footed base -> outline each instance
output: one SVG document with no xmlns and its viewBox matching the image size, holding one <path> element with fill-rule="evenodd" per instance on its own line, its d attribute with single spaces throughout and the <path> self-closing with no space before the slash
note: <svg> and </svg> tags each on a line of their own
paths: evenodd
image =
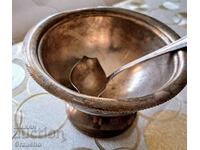
<svg viewBox="0 0 200 150">
<path fill-rule="evenodd" d="M 89 135 L 89 136 L 102 138 L 115 136 L 120 134 L 126 130 L 131 126 L 134 121 L 136 117 L 136 113 L 131 114 L 123 116 L 107 117 L 105 117 L 97 116 L 81 112 L 76 109 L 72 108 L 68 109 L 67 108 L 67 112 L 69 119 L 71 122 L 77 129 L 85 134 Z"/>
</svg>

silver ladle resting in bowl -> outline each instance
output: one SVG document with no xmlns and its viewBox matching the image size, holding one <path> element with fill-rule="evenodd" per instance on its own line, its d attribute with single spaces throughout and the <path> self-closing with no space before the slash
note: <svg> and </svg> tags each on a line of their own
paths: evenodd
<svg viewBox="0 0 200 150">
<path fill-rule="evenodd" d="M 156 57 L 170 52 L 179 50 L 179 49 L 187 47 L 187 36 L 185 36 L 181 38 L 159 49 L 139 58 L 128 63 L 122 66 L 117 69 L 107 77 L 99 62 L 97 58 L 90 58 L 86 56 L 85 56 L 72 67 L 70 74 L 70 79 L 69 79 L 74 88 L 79 92 L 85 94 L 94 96 L 98 96 L 102 95 L 102 94 L 106 88 L 108 82 L 121 72 L 140 63 Z"/>
</svg>

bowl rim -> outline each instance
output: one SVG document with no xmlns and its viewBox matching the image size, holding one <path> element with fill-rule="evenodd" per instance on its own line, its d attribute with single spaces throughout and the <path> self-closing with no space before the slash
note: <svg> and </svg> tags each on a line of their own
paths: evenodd
<svg viewBox="0 0 200 150">
<path fill-rule="evenodd" d="M 151 27 L 156 29 L 165 36 L 161 37 L 167 41 L 164 42 L 172 42 L 180 37 L 170 28 L 166 25 L 155 19 L 149 16 L 133 11 L 121 8 L 109 7 L 98 7 L 96 8 L 85 8 L 68 11 L 60 12 L 49 16 L 41 21 L 37 24 L 29 31 L 25 37 L 23 44 L 23 51 L 25 55 L 25 61 L 27 69 L 30 74 L 36 82 L 49 92 L 65 101 L 70 103 L 84 111 L 94 114 L 123 114 L 132 113 L 137 111 L 143 109 L 149 108 L 160 104 L 165 102 L 169 100 L 179 93 L 183 89 L 186 84 L 187 80 L 187 73 L 186 60 L 187 56 L 185 51 L 181 50 L 177 51 L 176 54 L 178 57 L 178 62 L 179 66 L 177 71 L 172 80 L 168 83 L 162 88 L 158 90 L 151 94 L 140 97 L 129 98 L 125 100 L 123 99 L 117 99 L 97 97 L 87 95 L 76 92 L 64 86 L 59 83 L 52 77 L 48 73 L 43 67 L 39 59 L 38 52 L 38 44 L 43 34 L 58 21 L 75 16 L 81 16 L 82 14 L 97 15 L 114 15 L 125 18 L 134 19 L 139 22 L 147 23 Z"/>
</svg>

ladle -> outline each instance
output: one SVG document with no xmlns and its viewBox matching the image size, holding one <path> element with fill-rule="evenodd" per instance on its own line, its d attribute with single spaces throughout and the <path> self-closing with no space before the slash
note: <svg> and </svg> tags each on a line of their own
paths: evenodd
<svg viewBox="0 0 200 150">
<path fill-rule="evenodd" d="M 109 81 L 115 77 L 118 74 L 123 71 L 140 63 L 156 57 L 170 52 L 179 50 L 183 48 L 187 47 L 187 36 L 185 36 L 181 38 L 159 49 L 139 58 L 128 63 L 122 66 L 117 69 L 107 77 L 99 62 L 97 58 L 90 58 L 86 56 L 85 56 L 79 61 L 74 65 L 70 73 L 70 81 L 73 86 L 78 92 L 89 95 L 94 96 L 100 96 L 104 91 Z"/>
</svg>

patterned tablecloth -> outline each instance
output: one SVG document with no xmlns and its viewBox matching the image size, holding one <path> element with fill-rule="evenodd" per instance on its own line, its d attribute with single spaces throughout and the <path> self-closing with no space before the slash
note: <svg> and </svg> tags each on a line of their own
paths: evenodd
<svg viewBox="0 0 200 150">
<path fill-rule="evenodd" d="M 92 149 L 99 150 L 117 150 L 121 149 L 126 150 L 132 149 L 147 150 L 145 149 L 154 150 L 182 150 L 187 149 L 187 137 L 186 139 L 187 133 L 186 125 L 187 119 L 187 95 L 186 97 L 187 90 L 186 88 L 174 98 L 170 101 L 156 107 L 138 112 L 137 121 L 132 126 L 132 127 L 122 134 L 112 138 L 101 139 L 88 137 L 75 129 L 67 118 L 65 110 L 67 105 L 62 101 L 48 93 L 37 84 L 29 75 L 26 71 L 24 65 L 24 57 L 21 51 L 22 43 L 19 43 L 13 46 L 13 61 L 12 59 L 13 74 L 12 78 L 13 84 L 13 99 L 12 103 L 13 107 L 13 149 L 30 149 L 53 150 L 60 150 L 64 149 L 69 150 L 88 150 Z M 121 7 L 143 13 L 152 16 L 165 23 L 177 32 L 181 36 L 186 35 L 187 19 L 186 0 L 172 0 L 168 1 L 164 0 L 127 0 L 113 6 L 116 7 Z"/>
</svg>

